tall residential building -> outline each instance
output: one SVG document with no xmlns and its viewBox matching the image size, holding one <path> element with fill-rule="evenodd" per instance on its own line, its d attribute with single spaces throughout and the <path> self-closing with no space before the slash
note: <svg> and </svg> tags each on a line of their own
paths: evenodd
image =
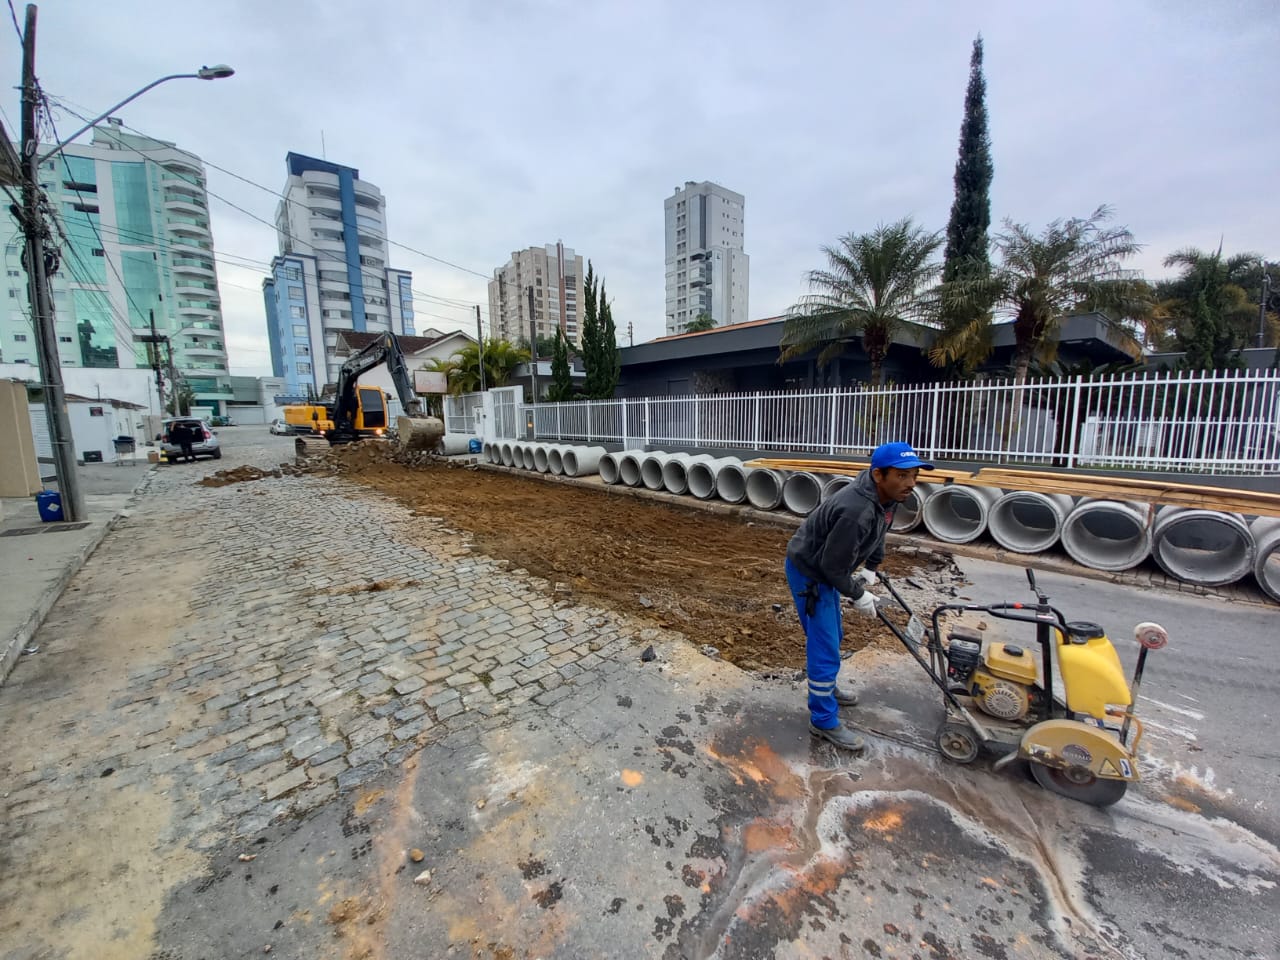
<svg viewBox="0 0 1280 960">
<path fill-rule="evenodd" d="M 688 325 L 701 314 L 708 314 L 720 327 L 748 321 L 749 258 L 744 251 L 744 196 L 710 182 L 688 181 L 665 201 L 665 252 L 666 334 L 683 333 Z"/>
<path fill-rule="evenodd" d="M 39 167 L 39 178 L 64 234 L 59 267 L 51 282 L 60 364 L 65 367 L 112 368 L 150 368 L 147 345 L 133 338 L 151 333 L 153 313 L 156 334 L 168 337 L 175 373 L 194 392 L 195 402 L 222 415 L 231 392 L 203 165 L 198 157 L 167 142 L 125 132 L 117 119 L 95 127 L 90 145 L 70 145 Z M 30 320 L 21 231 L 5 205 L 4 250 L 8 310 L 0 311 L 0 361 L 38 364 L 35 336 Z"/>
<path fill-rule="evenodd" d="M 534 287 L 534 319 L 537 337 L 552 337 L 557 328 L 563 331 L 569 343 L 581 346 L 581 338 L 579 309 L 584 300 L 584 259 L 560 242 L 514 251 L 506 265 L 494 270 L 494 279 L 488 283 L 489 315 L 489 337 L 513 342 L 530 340 L 530 321 L 527 288 Z"/>
<path fill-rule="evenodd" d="M 414 334 L 412 280 L 410 272 L 389 267 L 384 197 L 377 187 L 361 179 L 357 169 L 290 152 L 286 157 L 287 179 L 276 217 L 280 255 L 272 261 L 271 274 L 262 284 L 274 375 L 286 381 L 286 392 L 292 395 L 320 395 L 325 385 L 335 383 L 343 359 L 334 354 L 340 330 Z"/>
</svg>

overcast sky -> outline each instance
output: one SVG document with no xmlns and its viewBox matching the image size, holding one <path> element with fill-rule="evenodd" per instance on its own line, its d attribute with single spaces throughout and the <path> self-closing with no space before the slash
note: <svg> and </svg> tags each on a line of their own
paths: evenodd
<svg viewBox="0 0 1280 960">
<path fill-rule="evenodd" d="M 934 230 L 945 228 L 972 39 L 982 33 L 995 173 L 991 214 L 1037 226 L 1109 203 L 1146 247 L 1135 265 L 1158 277 L 1165 254 L 1185 245 L 1279 255 L 1280 4 L 1272 0 L 1074 0 L 1070 3 L 706 2 L 352 2 L 229 0 L 197 4 L 157 0 L 48 0 L 39 7 L 37 72 L 47 93 L 97 113 L 158 76 L 225 61 L 237 76 L 216 82 L 174 81 L 151 91 L 119 113 L 125 123 L 278 192 L 290 150 L 326 157 L 354 167 L 385 193 L 390 239 L 488 276 L 516 249 L 561 240 L 592 260 L 606 281 L 621 337 L 633 322 L 636 342 L 663 334 L 663 199 L 686 180 L 712 180 L 745 195 L 751 318 L 780 314 L 804 291 L 804 272 L 820 264 L 820 245 L 908 214 Z M 274 229 L 210 197 L 217 253 L 263 262 L 263 267 L 218 266 L 232 371 L 243 374 L 270 373 L 260 283 L 277 245 Z M 416 292 L 488 306 L 485 279 L 393 247 L 392 265 L 413 271 Z M 277 199 L 212 168 L 209 189 L 271 223 Z M 418 298 L 417 327 L 475 328 L 469 310 Z M 5 86 L 4 114 L 18 120 L 18 92 Z M 20 50 L 13 38 L 6 73 L 17 82 Z M 79 124 L 65 114 L 57 122 L 64 135 Z"/>
</svg>

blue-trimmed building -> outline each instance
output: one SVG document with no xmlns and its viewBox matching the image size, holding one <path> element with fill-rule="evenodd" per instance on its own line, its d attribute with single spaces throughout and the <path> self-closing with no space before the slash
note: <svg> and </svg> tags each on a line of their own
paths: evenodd
<svg viewBox="0 0 1280 960">
<path fill-rule="evenodd" d="M 326 384 L 335 382 L 341 362 L 335 353 L 340 331 L 414 333 L 411 273 L 389 267 L 384 197 L 378 187 L 361 180 L 358 169 L 291 152 L 286 157 L 288 176 L 276 217 L 280 254 L 272 262 L 271 274 L 264 282 L 264 302 L 274 375 L 286 379 L 286 392 L 297 395 L 320 394 Z"/>
</svg>

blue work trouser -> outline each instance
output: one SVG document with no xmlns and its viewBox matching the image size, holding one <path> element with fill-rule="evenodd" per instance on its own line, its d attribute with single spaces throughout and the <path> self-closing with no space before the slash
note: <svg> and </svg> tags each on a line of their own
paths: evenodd
<svg viewBox="0 0 1280 960">
<path fill-rule="evenodd" d="M 811 580 L 799 571 L 788 558 L 785 564 L 786 577 L 806 639 L 806 663 L 808 679 L 808 702 L 813 725 L 821 729 L 829 729 L 839 725 L 838 706 L 833 695 L 841 662 L 840 648 L 843 637 L 843 627 L 840 602 L 842 597 L 833 587 Z"/>
</svg>

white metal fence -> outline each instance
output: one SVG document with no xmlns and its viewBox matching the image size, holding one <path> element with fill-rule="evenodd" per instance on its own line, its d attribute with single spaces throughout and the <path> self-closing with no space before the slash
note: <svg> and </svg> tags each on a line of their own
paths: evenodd
<svg viewBox="0 0 1280 960">
<path fill-rule="evenodd" d="M 1275 370 L 1232 373 L 1150 373 L 1099 378 L 1038 379 L 1020 385 L 1009 381 L 963 382 L 816 391 L 770 392 L 608 400 L 531 406 L 537 438 L 581 442 L 615 442 L 630 446 L 725 448 L 865 457 L 877 444 L 896 439 L 911 441 L 921 453 L 937 459 L 1155 471 L 1280 475 L 1280 375 Z"/>
</svg>

